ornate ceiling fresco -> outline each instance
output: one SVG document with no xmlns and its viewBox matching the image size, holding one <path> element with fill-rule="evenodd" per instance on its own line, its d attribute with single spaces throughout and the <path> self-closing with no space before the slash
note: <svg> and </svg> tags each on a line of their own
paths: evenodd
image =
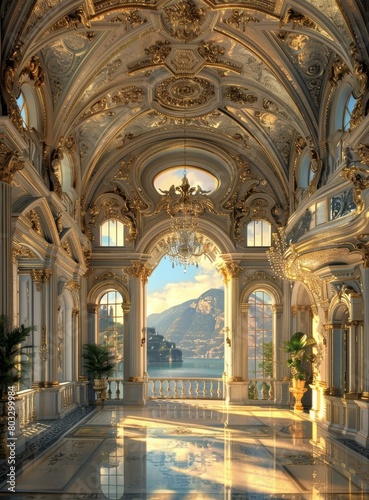
<svg viewBox="0 0 369 500">
<path fill-rule="evenodd" d="M 318 124 L 327 81 L 335 84 L 332 66 L 340 60 L 346 71 L 354 72 L 352 54 L 336 48 L 360 44 L 360 32 L 354 41 L 350 34 L 350 19 L 344 18 L 337 1 L 315 0 L 291 3 L 283 0 L 203 1 L 125 1 L 121 0 L 77 2 L 73 1 L 39 0 L 34 2 L 4 3 L 2 15 L 10 20 L 4 36 L 3 52 L 8 54 L 3 72 L 5 88 L 15 95 L 26 75 L 39 88 L 48 112 L 43 118 L 45 130 L 44 177 L 48 175 L 54 191 L 58 191 L 58 182 L 49 166 L 62 160 L 66 154 L 73 156 L 74 187 L 79 194 L 83 212 L 93 220 L 94 214 L 90 213 L 100 196 L 107 192 L 126 199 L 133 210 L 149 217 L 156 212 L 161 195 L 153 187 L 154 179 L 162 170 L 189 165 L 206 170 L 217 178 L 218 187 L 211 201 L 212 210 L 220 215 L 234 214 L 234 236 L 237 240 L 237 210 L 243 212 L 246 201 L 256 193 L 261 194 L 277 225 L 283 225 L 288 217 L 294 164 L 301 151 L 301 144 L 309 146 L 313 159 L 322 155 Z M 6 104 L 12 114 L 12 100 Z"/>
</svg>

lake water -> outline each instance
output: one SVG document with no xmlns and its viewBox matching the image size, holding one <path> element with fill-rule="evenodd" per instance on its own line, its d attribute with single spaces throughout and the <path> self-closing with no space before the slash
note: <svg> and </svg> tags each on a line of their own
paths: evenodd
<svg viewBox="0 0 369 500">
<path fill-rule="evenodd" d="M 154 378 L 167 377 L 192 377 L 215 378 L 221 378 L 224 371 L 224 359 L 204 358 L 184 358 L 183 362 L 174 362 L 170 363 L 162 362 L 151 362 L 147 364 L 147 369 L 149 376 Z"/>
</svg>

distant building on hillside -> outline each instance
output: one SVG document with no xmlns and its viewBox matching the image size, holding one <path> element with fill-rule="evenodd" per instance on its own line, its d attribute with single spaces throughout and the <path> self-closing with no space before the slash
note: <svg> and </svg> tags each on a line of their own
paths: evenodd
<svg viewBox="0 0 369 500">
<path fill-rule="evenodd" d="M 183 362 L 181 349 L 176 348 L 176 344 L 174 342 L 166 341 L 163 336 L 158 334 L 154 328 L 147 328 L 147 362 Z"/>
</svg>

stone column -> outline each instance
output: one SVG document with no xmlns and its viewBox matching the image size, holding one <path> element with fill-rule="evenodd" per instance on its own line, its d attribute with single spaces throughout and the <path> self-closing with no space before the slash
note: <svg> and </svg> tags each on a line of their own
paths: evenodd
<svg viewBox="0 0 369 500">
<path fill-rule="evenodd" d="M 240 299 L 239 288 L 239 277 L 243 270 L 237 262 L 226 262 L 221 269 L 225 283 L 225 343 L 224 347 L 225 353 L 225 363 L 227 375 L 226 384 L 226 400 L 230 403 L 239 403 L 244 402 L 247 398 L 247 384 L 243 377 L 244 371 L 243 372 L 244 363 L 243 358 L 245 354 L 244 342 L 241 327 Z"/>
<path fill-rule="evenodd" d="M 14 325 L 13 310 L 13 270 L 12 247 L 11 212 L 11 189 L 16 171 L 20 170 L 24 168 L 24 163 L 19 160 L 18 153 L 14 149 L 19 147 L 19 144 L 15 144 L 14 138 L 18 135 L 16 131 L 9 131 L 5 129 L 11 124 L 4 125 L 4 117 L 0 117 L 0 135 L 11 132 L 15 132 L 15 136 L 11 138 L 6 138 L 10 144 L 3 142 L 6 139 L 0 139 L 0 200 L 1 204 L 0 219 L 0 272 L 1 276 L 0 299 L 0 315 L 6 315 L 10 328 Z"/>
<path fill-rule="evenodd" d="M 369 399 L 369 301 L 365 300 L 363 304 L 363 324 L 362 337 L 363 341 L 361 346 L 362 358 L 363 362 L 362 369 L 362 394 L 365 398 Z M 363 296 L 368 298 L 369 294 L 369 262 L 368 265 L 363 268 L 361 274 L 362 278 Z"/>
<path fill-rule="evenodd" d="M 31 276 L 36 286 L 36 290 L 40 293 L 40 326 L 39 324 L 40 332 L 39 361 L 41 366 L 40 373 L 40 386 L 44 386 L 50 380 L 48 379 L 49 373 L 49 355 L 48 336 L 49 338 L 48 329 L 48 296 L 45 284 L 49 282 L 51 274 L 51 269 L 32 269 Z"/>
<path fill-rule="evenodd" d="M 72 328 L 71 337 L 72 343 L 71 341 L 72 352 L 69 354 L 72 356 L 71 375 L 71 381 L 78 381 L 78 372 L 79 366 L 78 357 L 81 350 L 80 342 L 79 327 L 79 309 L 73 306 L 72 313 Z"/>
<path fill-rule="evenodd" d="M 127 340 L 127 348 L 125 351 L 124 370 L 125 372 L 124 381 L 123 404 L 136 404 L 141 405 L 146 403 L 145 395 L 147 391 L 144 386 L 145 358 L 143 350 L 146 349 L 146 343 L 145 330 L 146 326 L 145 295 L 145 287 L 150 271 L 142 262 L 136 261 L 128 268 L 124 268 L 124 272 L 130 277 L 129 284 L 131 303 L 131 307 L 129 317 L 129 324 Z"/>
</svg>

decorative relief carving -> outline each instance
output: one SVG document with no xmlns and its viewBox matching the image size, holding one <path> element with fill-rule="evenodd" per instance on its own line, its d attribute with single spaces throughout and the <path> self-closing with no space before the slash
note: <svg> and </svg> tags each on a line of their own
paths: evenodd
<svg viewBox="0 0 369 500">
<path fill-rule="evenodd" d="M 280 23 L 280 27 L 281 27 L 292 22 L 292 29 L 304 27 L 311 28 L 313 29 L 317 27 L 316 23 L 303 14 L 300 13 L 290 8 L 286 13 L 282 19 L 281 17 Z"/>
<path fill-rule="evenodd" d="M 32 209 L 27 216 L 27 217 L 31 223 L 32 227 L 32 228 L 37 234 L 41 235 L 42 233 L 41 223 L 40 218 L 36 210 Z"/>
<path fill-rule="evenodd" d="M 362 197 L 362 190 L 369 188 L 369 171 L 363 168 L 356 166 L 352 167 L 346 167 L 342 170 L 340 174 L 344 179 L 349 180 L 353 184 L 354 200 L 357 208 L 357 212 L 360 213 L 364 207 L 364 203 Z"/>
<path fill-rule="evenodd" d="M 287 52 L 290 56 L 295 66 L 299 69 L 301 76 L 304 80 L 306 85 L 315 104 L 319 107 L 320 99 L 320 93 L 325 71 L 330 59 L 331 52 L 327 47 L 311 38 L 306 35 L 295 33 L 280 32 L 279 37 L 284 43 Z"/>
<path fill-rule="evenodd" d="M 36 259 L 37 255 L 29 248 L 21 244 L 17 243 L 13 243 L 12 253 L 13 261 L 16 262 L 16 260 L 20 258 L 27 259 Z"/>
<path fill-rule="evenodd" d="M 180 40 L 183 42 L 188 42 L 193 40 L 201 34 L 201 26 L 205 19 L 205 9 L 201 7 L 197 7 L 195 3 L 191 0 L 182 0 L 177 3 L 164 8 L 163 21 L 171 36 Z"/>
<path fill-rule="evenodd" d="M 158 85 L 156 89 L 156 97 L 162 105 L 171 107 L 172 108 L 180 108 L 184 109 L 204 105 L 215 95 L 214 85 L 202 78 L 192 78 L 194 79 L 183 78 L 179 79 L 174 77 L 165 80 Z"/>
<path fill-rule="evenodd" d="M 12 185 L 14 181 L 14 177 L 16 172 L 22 170 L 25 165 L 23 161 L 19 158 L 18 152 L 12 151 L 4 142 L 0 142 L 0 181 Z"/>
<path fill-rule="evenodd" d="M 214 205 L 211 199 L 206 194 L 210 191 L 204 191 L 199 185 L 196 187 L 191 187 L 185 174 L 181 185 L 176 187 L 173 184 L 168 190 L 164 191 L 162 196 L 158 203 L 153 215 L 154 215 L 164 210 L 173 218 L 179 212 L 185 213 L 186 215 L 198 217 L 204 213 L 206 209 L 214 213 L 215 211 Z"/>
<path fill-rule="evenodd" d="M 44 83 L 45 75 L 44 71 L 41 65 L 41 63 L 38 57 L 34 55 L 22 69 L 21 76 L 26 74 L 36 87 L 40 87 Z"/>
<path fill-rule="evenodd" d="M 350 71 L 348 66 L 347 65 L 342 59 L 340 56 L 336 55 L 335 57 L 332 65 L 329 72 L 329 80 L 332 86 L 336 86 Z"/>
<path fill-rule="evenodd" d="M 227 69 L 240 73 L 242 69 L 242 64 L 237 64 L 232 61 L 225 59 L 227 58 L 222 57 L 226 52 L 225 48 L 222 47 L 212 40 L 206 41 L 202 40 L 200 43 L 198 50 L 199 54 L 205 59 L 206 63 L 212 65 L 223 66 Z"/>
<path fill-rule="evenodd" d="M 171 51 L 171 46 L 169 40 L 161 41 L 159 39 L 156 43 L 145 49 L 145 52 L 149 57 L 150 62 L 154 64 L 159 64 L 163 63 Z"/>
<path fill-rule="evenodd" d="M 246 88 L 242 89 L 236 86 L 230 86 L 225 89 L 223 96 L 224 98 L 236 103 L 244 105 L 248 104 L 252 104 L 258 101 L 258 97 L 253 94 L 248 94 Z"/>
<path fill-rule="evenodd" d="M 75 141 L 73 137 L 69 136 L 68 138 L 60 137 L 57 148 L 53 150 L 51 156 L 49 173 L 50 177 L 51 185 L 52 190 L 57 194 L 59 198 L 63 199 L 62 181 L 63 173 L 62 162 L 64 158 L 64 152 L 72 153 L 76 149 L 75 145 Z M 77 181 L 74 179 L 74 183 Z"/>
<path fill-rule="evenodd" d="M 131 176 L 130 175 L 130 171 L 132 167 L 134 159 L 133 158 L 128 161 L 122 161 L 120 167 L 118 171 L 114 176 L 113 178 L 119 180 L 129 180 Z"/>
<path fill-rule="evenodd" d="M 249 15 L 248 11 L 238 10 L 233 10 L 231 15 L 227 18 L 223 19 L 225 23 L 235 27 L 237 29 L 244 33 L 246 29 L 250 23 L 256 23 L 261 21 L 254 16 Z"/>
<path fill-rule="evenodd" d="M 272 276 L 268 273 L 264 271 L 257 271 L 251 275 L 245 277 L 243 284 L 244 285 L 248 284 L 252 282 L 264 282 L 268 281 L 276 283 L 276 277 Z"/>
<path fill-rule="evenodd" d="M 121 104 L 126 105 L 130 103 L 141 103 L 146 92 L 141 86 L 141 88 L 136 86 L 131 86 L 121 90 L 112 96 L 112 102 L 116 104 Z"/>
<path fill-rule="evenodd" d="M 128 277 L 117 274 L 116 272 L 109 271 L 107 272 L 99 275 L 95 275 L 93 279 L 95 280 L 93 281 L 107 281 L 114 280 L 119 281 L 125 284 L 127 284 L 127 278 Z"/>
<path fill-rule="evenodd" d="M 361 163 L 364 164 L 366 164 L 369 168 L 369 145 L 361 144 L 360 144 L 356 152 L 361 159 Z"/>
<path fill-rule="evenodd" d="M 118 22 L 125 26 L 125 28 L 127 31 L 129 27 L 132 28 L 136 25 L 141 25 L 147 22 L 147 19 L 143 17 L 140 15 L 138 10 L 128 10 L 122 12 L 116 16 L 110 19 L 111 24 L 112 23 L 118 23 Z"/>
</svg>

